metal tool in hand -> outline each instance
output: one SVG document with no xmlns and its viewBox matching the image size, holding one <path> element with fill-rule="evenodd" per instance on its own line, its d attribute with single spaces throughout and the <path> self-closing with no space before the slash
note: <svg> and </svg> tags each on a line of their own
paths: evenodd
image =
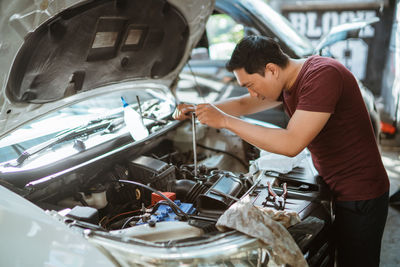
<svg viewBox="0 0 400 267">
<path fill-rule="evenodd" d="M 284 182 L 282 186 L 283 188 L 283 192 L 280 197 L 274 192 L 270 183 L 271 182 L 267 182 L 268 191 L 268 195 L 267 199 L 274 202 L 274 207 L 278 210 L 282 210 L 285 208 L 285 204 L 287 196 L 287 184 L 285 183 Z"/>
<path fill-rule="evenodd" d="M 197 148 L 196 141 L 196 126 L 195 119 L 196 121 L 196 116 L 194 112 L 191 113 L 192 119 L 192 133 L 193 145 L 194 169 L 194 178 L 197 179 L 197 151 L 196 146 Z"/>
</svg>

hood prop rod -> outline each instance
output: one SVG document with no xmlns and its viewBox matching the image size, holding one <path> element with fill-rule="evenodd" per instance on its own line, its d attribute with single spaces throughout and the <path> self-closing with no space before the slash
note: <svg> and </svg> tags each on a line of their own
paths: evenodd
<svg viewBox="0 0 400 267">
<path fill-rule="evenodd" d="M 138 105 L 141 118 L 142 125 L 144 125 L 143 116 L 143 114 L 141 104 L 140 99 L 138 95 L 136 95 L 136 97 Z"/>
</svg>

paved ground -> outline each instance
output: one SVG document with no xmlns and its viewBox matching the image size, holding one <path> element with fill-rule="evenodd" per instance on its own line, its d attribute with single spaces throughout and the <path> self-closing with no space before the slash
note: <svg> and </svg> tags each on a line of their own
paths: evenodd
<svg viewBox="0 0 400 267">
<path fill-rule="evenodd" d="M 383 267 L 400 266 L 400 205 L 398 206 L 390 206 L 385 230 L 382 243 L 381 258 L 381 266 Z M 386 149 L 382 147 L 382 158 L 391 182 L 390 189 L 390 195 L 394 194 L 396 191 L 400 189 L 400 150 Z"/>
</svg>

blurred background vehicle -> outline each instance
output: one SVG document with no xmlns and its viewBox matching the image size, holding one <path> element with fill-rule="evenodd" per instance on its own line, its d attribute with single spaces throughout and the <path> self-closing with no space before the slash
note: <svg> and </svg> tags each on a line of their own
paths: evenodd
<svg viewBox="0 0 400 267">
<path fill-rule="evenodd" d="M 380 143 L 385 146 L 389 146 L 400 147 L 400 24 L 400 1 L 396 1 L 396 4 L 391 31 L 391 37 L 383 73 L 382 86 L 382 104 L 379 109 L 381 113 L 383 128 L 382 126 L 383 137 Z"/>
</svg>

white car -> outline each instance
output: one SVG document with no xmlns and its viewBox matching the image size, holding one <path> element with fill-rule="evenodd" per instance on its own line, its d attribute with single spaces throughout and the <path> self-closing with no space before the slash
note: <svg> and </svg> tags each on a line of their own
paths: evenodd
<svg viewBox="0 0 400 267">
<path fill-rule="evenodd" d="M 0 124 L 0 266 L 266 266 L 275 253 L 271 247 L 256 236 L 251 236 L 233 229 L 221 233 L 214 224 L 236 202 L 247 197 L 253 205 L 296 213 L 302 221 L 287 229 L 310 266 L 324 266 L 332 263 L 332 248 L 328 240 L 331 218 L 309 156 L 296 168 L 287 174 L 262 169 L 249 173 L 249 162 L 258 158 L 261 151 L 228 131 L 212 129 L 195 123 L 174 121 L 171 117 L 178 100 L 173 95 L 178 75 L 204 31 L 205 24 L 214 7 L 212 0 L 164 0 L 142 1 L 137 0 L 65 1 L 20 1 L 2 0 L 0 12 L 0 84 L 2 90 Z M 133 139 L 124 121 L 125 108 L 133 108 L 135 113 L 141 115 L 132 124 L 147 131 L 144 137 Z M 268 188 L 281 194 L 284 182 L 288 191 L 286 203 L 271 201 Z M 123 108 L 121 97 L 130 105 Z M 266 123 L 251 120 L 262 125 Z"/>
</svg>

